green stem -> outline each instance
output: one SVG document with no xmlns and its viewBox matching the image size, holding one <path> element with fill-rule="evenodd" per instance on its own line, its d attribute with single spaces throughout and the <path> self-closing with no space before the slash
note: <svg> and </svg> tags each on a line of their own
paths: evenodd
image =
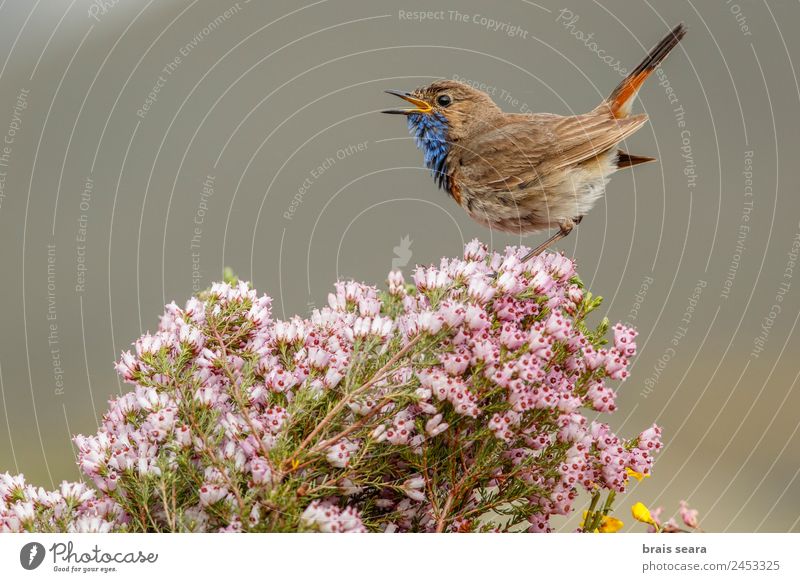
<svg viewBox="0 0 800 582">
<path fill-rule="evenodd" d="M 599 500 L 601 493 L 600 489 L 592 495 L 591 502 L 584 519 L 582 525 L 584 532 L 593 532 L 594 527 L 590 528 L 586 526 L 594 523 L 595 519 L 594 512 L 596 506 Z"/>
<path fill-rule="evenodd" d="M 611 510 L 613 502 L 615 498 L 616 492 L 612 490 L 611 492 L 610 490 L 602 509 L 596 513 L 596 514 L 593 518 L 591 526 L 593 528 L 589 531 L 593 531 L 601 525 L 603 517 L 608 515 Z M 598 491 L 598 498 L 600 493 Z"/>
</svg>

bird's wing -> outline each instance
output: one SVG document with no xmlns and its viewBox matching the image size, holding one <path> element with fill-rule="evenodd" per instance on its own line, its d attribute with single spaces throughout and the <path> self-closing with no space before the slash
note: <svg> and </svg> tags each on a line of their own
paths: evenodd
<svg viewBox="0 0 800 582">
<path fill-rule="evenodd" d="M 462 179 L 494 189 L 505 190 L 515 186 L 543 181 L 556 170 L 589 160 L 608 150 L 637 130 L 648 118 L 644 115 L 631 116 L 620 120 L 604 114 L 591 113 L 569 117 L 547 114 L 505 116 L 461 145 L 459 173 Z"/>
</svg>

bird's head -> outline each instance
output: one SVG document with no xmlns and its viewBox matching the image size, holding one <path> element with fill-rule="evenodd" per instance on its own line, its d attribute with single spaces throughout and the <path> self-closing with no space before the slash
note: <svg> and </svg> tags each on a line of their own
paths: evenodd
<svg viewBox="0 0 800 582">
<path fill-rule="evenodd" d="M 443 124 L 446 130 L 446 140 L 456 141 L 469 135 L 476 126 L 501 111 L 487 94 L 461 82 L 450 80 L 441 80 L 409 92 L 391 90 L 386 92 L 408 101 L 413 107 L 384 110 L 383 113 L 407 115 L 409 120 L 409 125 L 412 129 L 419 126 L 427 127 L 432 125 Z"/>
</svg>

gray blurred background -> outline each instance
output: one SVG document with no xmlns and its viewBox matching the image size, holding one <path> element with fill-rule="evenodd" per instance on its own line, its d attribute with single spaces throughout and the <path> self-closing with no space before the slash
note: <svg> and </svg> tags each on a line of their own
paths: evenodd
<svg viewBox="0 0 800 582">
<path fill-rule="evenodd" d="M 794 31 L 800 12 L 797 2 L 554 2 L 340 1 L 296 2 L 7 0 L 0 3 L 0 295 L 0 470 L 19 471 L 43 487 L 78 477 L 69 435 L 94 432 L 109 397 L 122 391 L 112 363 L 143 331 L 154 330 L 165 302 L 181 302 L 219 278 L 225 265 L 275 298 L 276 316 L 289 316 L 323 303 L 335 279 L 347 276 L 381 285 L 392 265 L 410 274 L 414 266 L 461 253 L 463 243 L 477 236 L 499 250 L 520 240 L 476 225 L 434 185 L 400 119 L 376 113 L 397 103 L 383 89 L 408 89 L 445 76 L 485 85 L 506 111 L 584 112 L 596 105 L 663 35 L 680 20 L 691 32 L 644 88 L 634 110 L 647 112 L 652 122 L 628 141 L 626 150 L 661 160 L 614 177 L 604 200 L 559 248 L 577 259 L 582 277 L 594 293 L 605 296 L 603 315 L 638 327 L 640 351 L 610 424 L 623 435 L 632 436 L 654 421 L 663 425 L 666 444 L 653 477 L 638 485 L 619 505 L 623 520 L 636 499 L 672 514 L 682 498 L 698 509 L 707 531 L 800 531 L 798 340 L 800 199 L 798 62 L 800 41 Z M 429 20 L 415 19 L 414 11 L 435 11 Z"/>
</svg>

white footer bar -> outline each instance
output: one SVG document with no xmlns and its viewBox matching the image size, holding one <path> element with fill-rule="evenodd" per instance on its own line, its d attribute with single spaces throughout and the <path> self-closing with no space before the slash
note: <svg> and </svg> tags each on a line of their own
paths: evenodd
<svg viewBox="0 0 800 582">
<path fill-rule="evenodd" d="M 544 576 L 561 576 L 567 579 L 625 580 L 800 580 L 800 534 L 549 534 L 414 534 L 396 535 L 364 534 L 112 534 L 108 535 L 0 534 L 0 571 L 4 580 L 49 579 L 164 580 L 168 576 L 203 576 L 195 579 L 237 582 L 255 574 L 261 580 L 375 581 L 380 582 L 419 580 L 441 582 L 473 580 L 540 580 Z"/>
</svg>

